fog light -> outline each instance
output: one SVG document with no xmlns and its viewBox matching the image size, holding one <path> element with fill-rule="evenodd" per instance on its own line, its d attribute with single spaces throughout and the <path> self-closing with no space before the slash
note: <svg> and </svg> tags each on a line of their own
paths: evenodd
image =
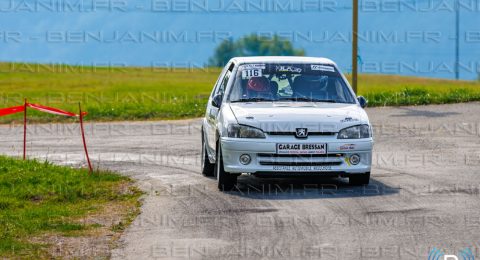
<svg viewBox="0 0 480 260">
<path fill-rule="evenodd" d="M 350 156 L 349 160 L 352 165 L 356 165 L 360 163 L 360 156 L 358 154 L 354 154 Z"/>
<path fill-rule="evenodd" d="M 240 162 L 244 165 L 246 165 L 250 163 L 251 162 L 251 158 L 248 154 L 244 154 L 242 155 L 241 155 L 239 159 L 240 159 Z"/>
</svg>

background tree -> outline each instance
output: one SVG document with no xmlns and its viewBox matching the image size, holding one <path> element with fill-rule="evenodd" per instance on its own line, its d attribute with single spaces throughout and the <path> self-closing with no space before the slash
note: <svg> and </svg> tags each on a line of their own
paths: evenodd
<svg viewBox="0 0 480 260">
<path fill-rule="evenodd" d="M 215 50 L 214 55 L 209 60 L 209 64 L 212 66 L 223 67 L 232 57 L 239 56 L 304 56 L 306 52 L 302 49 L 295 49 L 289 40 L 275 35 L 271 37 L 259 36 L 255 34 L 251 34 L 243 37 L 235 41 L 232 39 L 225 40 L 219 44 L 219 45 Z"/>
</svg>

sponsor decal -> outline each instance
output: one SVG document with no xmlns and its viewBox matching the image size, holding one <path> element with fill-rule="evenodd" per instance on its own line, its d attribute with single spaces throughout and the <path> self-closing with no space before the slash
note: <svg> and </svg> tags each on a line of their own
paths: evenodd
<svg viewBox="0 0 480 260">
<path fill-rule="evenodd" d="M 246 64 L 241 66 L 243 67 L 241 68 L 246 69 L 264 69 L 266 68 L 265 64 Z"/>
<path fill-rule="evenodd" d="M 321 171 L 331 171 L 333 167 L 329 166 L 274 166 L 273 165 L 272 170 L 276 171 L 295 172 L 302 172 Z"/>
<path fill-rule="evenodd" d="M 343 144 L 345 145 L 341 145 L 339 149 L 342 150 L 354 150 L 355 148 L 355 144 Z"/>
<path fill-rule="evenodd" d="M 276 66 L 277 73 L 278 72 L 288 72 L 301 73 L 302 71 L 302 69 L 297 67 L 291 66 Z"/>
<path fill-rule="evenodd" d="M 325 143 L 310 144 L 290 143 L 281 143 L 277 144 L 277 153 L 280 154 L 326 154 L 326 147 L 327 147 Z"/>
<path fill-rule="evenodd" d="M 335 72 L 335 68 L 333 66 L 321 65 L 311 65 L 311 70 L 316 71 L 322 71 Z"/>
<path fill-rule="evenodd" d="M 347 122 L 355 122 L 359 121 L 359 119 L 350 117 L 346 117 L 346 118 L 340 121 L 340 122 L 344 123 Z"/>
<path fill-rule="evenodd" d="M 344 159 L 346 164 L 349 166 L 351 166 L 350 162 L 348 157 L 344 157 L 346 158 Z"/>
</svg>

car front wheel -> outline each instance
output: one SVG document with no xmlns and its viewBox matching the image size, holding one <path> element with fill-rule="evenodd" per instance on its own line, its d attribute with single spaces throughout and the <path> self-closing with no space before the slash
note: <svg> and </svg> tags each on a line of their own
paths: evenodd
<svg viewBox="0 0 480 260">
<path fill-rule="evenodd" d="M 224 191 L 228 191 L 232 190 L 235 186 L 237 182 L 237 176 L 229 173 L 224 170 L 222 151 L 220 143 L 217 146 L 215 172 L 217 178 L 219 190 Z"/>
<path fill-rule="evenodd" d="M 349 176 L 349 184 L 352 185 L 358 186 L 361 185 L 365 185 L 369 184 L 370 176 L 370 172 L 366 172 L 368 173 L 360 174 L 353 174 Z"/>
</svg>

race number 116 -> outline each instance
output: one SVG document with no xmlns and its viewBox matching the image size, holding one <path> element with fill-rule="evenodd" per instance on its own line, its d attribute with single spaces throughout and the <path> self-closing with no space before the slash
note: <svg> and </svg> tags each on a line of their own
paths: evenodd
<svg viewBox="0 0 480 260">
<path fill-rule="evenodd" d="M 262 71 L 260 70 L 245 70 L 243 71 L 242 72 L 242 78 L 247 79 L 254 77 L 261 77 L 262 75 Z"/>
</svg>

